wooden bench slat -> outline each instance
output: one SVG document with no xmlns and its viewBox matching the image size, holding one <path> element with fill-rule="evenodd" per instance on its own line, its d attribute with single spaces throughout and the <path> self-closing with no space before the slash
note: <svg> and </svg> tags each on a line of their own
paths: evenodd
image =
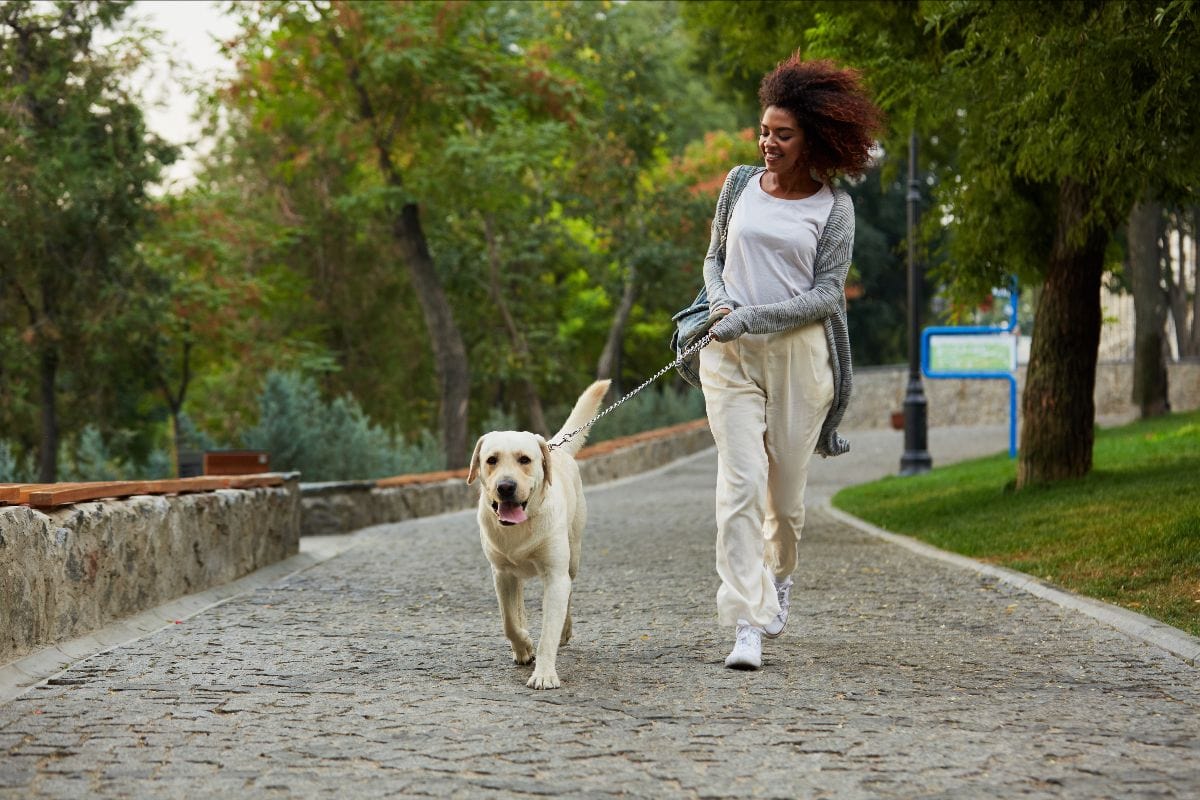
<svg viewBox="0 0 1200 800">
<path fill-rule="evenodd" d="M 236 476 L 204 476 L 188 478 L 147 481 L 129 481 L 41 484 L 17 484 L 0 487 L 9 503 L 26 504 L 38 508 L 47 508 L 87 501 L 145 495 L 198 492 L 205 492 L 228 488 L 241 489 L 278 486 L 284 484 L 284 478 L 275 472 Z"/>
<path fill-rule="evenodd" d="M 284 483 L 282 476 L 275 474 L 262 474 L 262 475 L 229 477 L 226 481 L 228 488 L 241 489 L 267 487 L 278 486 Z"/>
<path fill-rule="evenodd" d="M 467 469 L 460 469 L 426 473 L 409 474 L 378 479 L 375 483 L 378 488 L 389 488 L 424 483 L 431 483 L 457 479 L 465 480 L 468 473 Z"/>
<path fill-rule="evenodd" d="M 72 484 L 58 485 L 50 489 L 42 488 L 29 491 L 26 502 L 33 507 L 49 507 L 93 500 L 117 497 L 124 497 L 144 493 L 146 482 L 140 481 L 124 481 L 122 482 L 99 482 L 87 484 Z"/>
<path fill-rule="evenodd" d="M 21 492 L 22 488 L 30 486 L 30 484 L 8 483 L 4 484 L 0 484 L 0 503 L 7 503 L 16 504 L 20 503 Z"/>
<path fill-rule="evenodd" d="M 165 479 L 151 482 L 145 493 L 149 494 L 159 494 L 201 492 L 226 488 L 227 479 L 219 477 L 191 477 L 193 478 Z"/>
<path fill-rule="evenodd" d="M 44 484 L 25 484 L 20 487 L 19 492 L 18 502 L 24 504 L 28 504 L 31 493 L 41 491 L 50 491 L 60 489 L 72 489 L 95 485 L 95 483 L 67 482 L 62 483 Z"/>
</svg>

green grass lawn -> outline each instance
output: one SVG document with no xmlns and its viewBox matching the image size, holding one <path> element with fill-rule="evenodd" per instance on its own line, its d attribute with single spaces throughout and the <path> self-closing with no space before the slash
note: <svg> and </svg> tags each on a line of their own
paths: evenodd
<svg viewBox="0 0 1200 800">
<path fill-rule="evenodd" d="M 1013 492 L 1017 463 L 1003 454 L 939 468 L 921 476 L 889 478 L 843 490 L 834 497 L 834 506 L 893 532 L 905 534 L 941 548 L 1033 575 L 1071 591 L 1129 608 L 1200 636 L 1200 412 L 1189 412 L 1097 432 L 1092 472 L 1085 478 Z"/>
</svg>

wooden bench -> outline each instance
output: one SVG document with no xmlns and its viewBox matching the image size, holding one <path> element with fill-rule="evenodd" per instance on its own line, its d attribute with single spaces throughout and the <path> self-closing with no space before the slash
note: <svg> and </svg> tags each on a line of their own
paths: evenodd
<svg viewBox="0 0 1200 800">
<path fill-rule="evenodd" d="M 241 475 L 270 472 L 270 461 L 269 454 L 263 451 L 235 450 L 227 451 L 208 451 L 203 454 L 203 474 L 207 476 Z"/>
<path fill-rule="evenodd" d="M 174 494 L 213 491 L 220 489 L 245 489 L 283 485 L 284 479 L 280 474 L 260 474 L 246 475 L 210 476 L 161 480 L 39 484 L 0 484 L 0 504 L 27 505 L 37 508 L 51 508 L 78 502 L 143 495 Z"/>
</svg>

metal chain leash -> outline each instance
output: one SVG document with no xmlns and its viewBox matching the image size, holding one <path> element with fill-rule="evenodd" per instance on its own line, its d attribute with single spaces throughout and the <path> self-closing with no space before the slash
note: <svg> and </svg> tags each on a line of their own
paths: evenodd
<svg viewBox="0 0 1200 800">
<path fill-rule="evenodd" d="M 603 417 L 640 392 L 663 375 L 679 365 L 686 359 L 710 343 L 713 339 L 712 333 L 707 333 L 683 351 L 676 359 L 665 366 L 635 389 L 595 415 L 592 419 L 579 428 L 564 435 L 559 439 L 548 444 L 548 448 L 552 450 L 565 444 L 572 438 L 593 425 Z"/>
</svg>

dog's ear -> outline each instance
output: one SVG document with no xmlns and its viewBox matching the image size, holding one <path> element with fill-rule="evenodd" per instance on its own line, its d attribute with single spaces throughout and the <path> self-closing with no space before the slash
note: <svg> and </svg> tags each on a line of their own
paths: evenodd
<svg viewBox="0 0 1200 800">
<path fill-rule="evenodd" d="M 543 437 L 538 436 L 537 439 L 542 456 L 542 462 L 544 483 L 547 487 L 552 484 L 551 469 L 551 454 L 547 443 Z"/>
<path fill-rule="evenodd" d="M 468 485 L 472 483 L 478 478 L 480 465 L 480 457 L 482 445 L 485 437 L 481 436 L 476 443 L 470 463 L 468 474 L 466 480 Z"/>
</svg>

